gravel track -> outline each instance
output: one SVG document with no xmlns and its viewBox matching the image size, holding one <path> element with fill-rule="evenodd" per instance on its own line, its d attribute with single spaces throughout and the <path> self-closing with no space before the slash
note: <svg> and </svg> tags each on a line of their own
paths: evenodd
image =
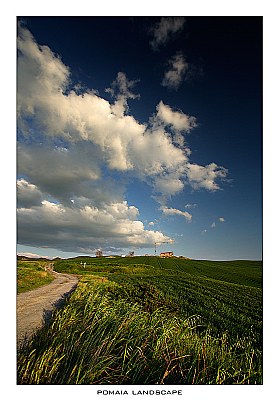
<svg viewBox="0 0 278 400">
<path fill-rule="evenodd" d="M 40 287 L 31 291 L 23 293 L 17 295 L 17 347 L 20 348 L 31 338 L 33 334 L 47 322 L 50 320 L 53 308 L 61 306 L 66 297 L 70 295 L 72 291 L 74 291 L 78 282 L 78 278 L 71 275 L 59 273 L 52 271 L 52 264 L 48 269 L 51 274 L 55 276 L 55 279 L 49 284 Z"/>
</svg>

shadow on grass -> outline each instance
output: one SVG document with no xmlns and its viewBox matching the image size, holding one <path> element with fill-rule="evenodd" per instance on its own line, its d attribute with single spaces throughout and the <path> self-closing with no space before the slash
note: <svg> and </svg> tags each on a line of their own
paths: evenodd
<svg viewBox="0 0 278 400">
<path fill-rule="evenodd" d="M 58 300 L 53 303 L 52 304 L 53 308 L 51 309 L 44 309 L 43 312 L 43 320 L 42 327 L 37 330 L 34 331 L 32 335 L 26 333 L 24 337 L 19 340 L 17 340 L 17 349 L 18 353 L 19 353 L 25 349 L 28 345 L 31 340 L 35 336 L 38 331 L 42 329 L 46 326 L 50 324 L 52 318 L 53 312 L 56 309 L 61 309 L 64 305 L 66 301 L 70 296 L 76 289 L 77 287 L 77 282 L 72 288 L 71 290 L 63 294 Z"/>
<path fill-rule="evenodd" d="M 53 309 L 49 310 L 44 309 L 43 312 L 43 325 L 47 325 L 50 323 L 54 309 L 58 309 L 62 308 L 66 301 L 75 290 L 76 290 L 77 284 L 75 284 L 70 291 L 67 292 L 63 294 L 61 298 L 60 298 L 55 302 L 53 304 Z"/>
</svg>

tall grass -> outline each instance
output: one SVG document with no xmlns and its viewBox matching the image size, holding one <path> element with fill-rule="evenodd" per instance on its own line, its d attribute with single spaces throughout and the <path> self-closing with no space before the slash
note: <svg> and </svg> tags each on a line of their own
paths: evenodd
<svg viewBox="0 0 278 400">
<path fill-rule="evenodd" d="M 18 384 L 249 384 L 262 383 L 261 364 L 261 352 L 254 347 L 251 336 L 232 340 L 226 332 L 213 336 L 209 330 L 200 331 L 201 319 L 198 315 L 184 318 L 180 315 L 176 304 L 151 285 L 131 286 L 107 281 L 101 282 L 83 278 L 64 308 L 56 311 L 50 325 L 45 327 L 35 335 L 27 347 L 21 349 L 18 355 Z"/>
</svg>

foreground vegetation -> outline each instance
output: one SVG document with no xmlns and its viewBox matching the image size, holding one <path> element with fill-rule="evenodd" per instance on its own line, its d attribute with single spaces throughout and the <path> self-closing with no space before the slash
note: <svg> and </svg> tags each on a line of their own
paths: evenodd
<svg viewBox="0 0 278 400">
<path fill-rule="evenodd" d="M 44 268 L 47 263 L 46 261 L 18 261 L 17 266 L 17 293 L 21 293 L 29 291 L 49 283 L 54 279 Z"/>
<path fill-rule="evenodd" d="M 162 259 L 154 257 L 139 257 L 122 259 L 79 259 L 55 261 L 55 271 L 77 273 L 82 277 L 78 287 L 63 309 L 56 310 L 50 325 L 41 329 L 18 355 L 18 384 L 25 384 L 262 384 L 262 268 L 260 262 L 241 261 L 229 262 L 217 262 L 174 259 Z"/>
</svg>

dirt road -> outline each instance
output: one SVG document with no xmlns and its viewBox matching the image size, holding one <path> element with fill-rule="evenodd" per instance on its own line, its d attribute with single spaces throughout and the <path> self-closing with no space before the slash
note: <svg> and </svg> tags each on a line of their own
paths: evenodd
<svg viewBox="0 0 278 400">
<path fill-rule="evenodd" d="M 63 301 L 76 287 L 78 280 L 76 277 L 51 271 L 51 264 L 49 269 L 55 278 L 51 283 L 31 291 L 17 295 L 17 346 L 21 347 L 24 342 L 29 339 L 36 330 L 43 326 L 44 323 L 49 320 L 53 307 L 61 305 Z"/>
</svg>

